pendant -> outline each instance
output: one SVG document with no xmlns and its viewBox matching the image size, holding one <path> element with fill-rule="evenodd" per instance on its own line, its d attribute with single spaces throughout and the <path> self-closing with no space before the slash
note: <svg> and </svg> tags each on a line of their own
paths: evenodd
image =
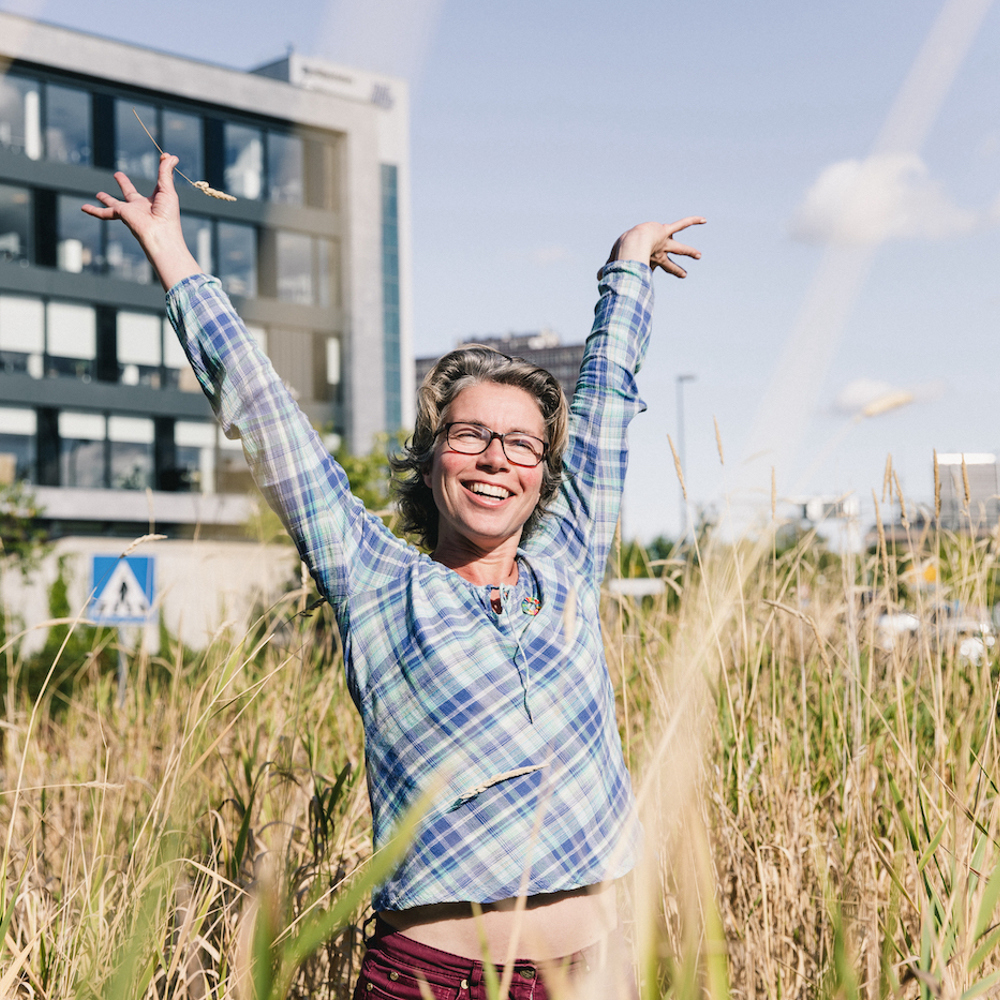
<svg viewBox="0 0 1000 1000">
<path fill-rule="evenodd" d="M 528 615 L 533 616 L 537 615 L 540 610 L 541 604 L 540 600 L 534 597 L 524 597 L 521 606 L 522 612 Z"/>
</svg>

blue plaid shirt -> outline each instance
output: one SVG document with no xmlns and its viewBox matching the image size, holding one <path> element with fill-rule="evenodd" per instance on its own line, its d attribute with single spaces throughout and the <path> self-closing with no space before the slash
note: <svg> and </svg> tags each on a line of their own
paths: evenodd
<svg viewBox="0 0 1000 1000">
<path fill-rule="evenodd" d="M 635 262 L 616 262 L 603 268 L 595 320 L 573 400 L 564 481 L 551 512 L 519 551 L 517 584 L 502 588 L 502 611 L 493 610 L 488 587 L 475 586 L 394 535 L 350 493 L 346 478 L 238 318 L 216 279 L 201 275 L 186 278 L 167 293 L 168 314 L 228 438 L 239 437 L 261 492 L 282 518 L 339 624 L 350 691 L 363 719 L 375 848 L 387 842 L 398 820 L 423 792 L 437 782 L 438 792 L 403 863 L 374 894 L 375 909 L 396 910 L 427 903 L 498 899 L 578 888 L 625 874 L 635 863 L 640 830 L 621 744 L 599 622 L 600 587 L 617 520 L 627 456 L 624 436 L 629 420 L 644 409 L 633 381 L 648 342 L 652 300 L 650 268 Z"/>
</svg>

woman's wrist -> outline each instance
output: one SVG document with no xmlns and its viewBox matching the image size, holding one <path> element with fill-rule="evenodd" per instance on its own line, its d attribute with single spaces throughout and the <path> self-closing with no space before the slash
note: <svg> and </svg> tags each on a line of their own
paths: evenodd
<svg viewBox="0 0 1000 1000">
<path fill-rule="evenodd" d="M 158 276 L 166 292 L 183 279 L 192 275 L 202 273 L 202 269 L 187 247 L 182 238 L 171 238 L 160 240 L 153 237 L 144 241 L 143 248 Z"/>
</svg>

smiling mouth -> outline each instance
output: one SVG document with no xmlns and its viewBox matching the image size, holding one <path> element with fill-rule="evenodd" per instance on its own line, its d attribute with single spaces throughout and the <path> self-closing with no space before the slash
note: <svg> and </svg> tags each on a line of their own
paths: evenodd
<svg viewBox="0 0 1000 1000">
<path fill-rule="evenodd" d="M 491 499 L 500 500 L 504 500 L 511 496 L 512 492 L 504 487 L 494 484 L 476 482 L 466 487 L 471 492 L 479 496 Z"/>
</svg>

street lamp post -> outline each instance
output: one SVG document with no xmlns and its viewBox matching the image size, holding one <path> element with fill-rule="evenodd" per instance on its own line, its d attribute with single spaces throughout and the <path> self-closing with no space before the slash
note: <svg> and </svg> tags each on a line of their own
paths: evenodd
<svg viewBox="0 0 1000 1000">
<path fill-rule="evenodd" d="M 677 417 L 678 453 L 682 471 L 686 474 L 687 470 L 685 448 L 683 388 L 685 382 L 694 381 L 697 376 L 693 374 L 678 374 L 676 379 Z M 681 523 L 680 542 L 687 537 L 688 529 L 688 508 L 683 487 L 679 487 L 680 493 L 681 515 Z"/>
</svg>

